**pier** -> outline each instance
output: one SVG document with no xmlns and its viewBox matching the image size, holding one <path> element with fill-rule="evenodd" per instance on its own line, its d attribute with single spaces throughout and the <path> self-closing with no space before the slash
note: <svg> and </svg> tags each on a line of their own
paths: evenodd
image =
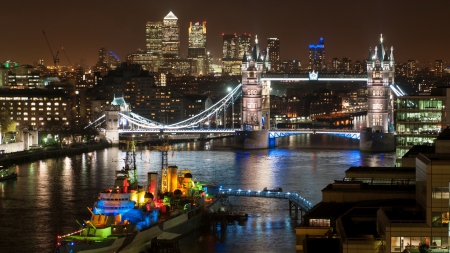
<svg viewBox="0 0 450 253">
<path fill-rule="evenodd" d="M 311 203 L 302 197 L 298 193 L 292 192 L 256 191 L 248 190 L 247 191 L 239 189 L 238 190 L 228 189 L 221 189 L 219 190 L 219 194 L 223 196 L 233 196 L 256 197 L 268 198 L 287 199 L 289 202 L 289 210 L 290 214 L 293 210 L 295 212 L 295 216 L 298 216 L 298 211 L 301 210 L 301 217 L 303 214 L 303 212 L 309 211 L 313 206 Z"/>
</svg>

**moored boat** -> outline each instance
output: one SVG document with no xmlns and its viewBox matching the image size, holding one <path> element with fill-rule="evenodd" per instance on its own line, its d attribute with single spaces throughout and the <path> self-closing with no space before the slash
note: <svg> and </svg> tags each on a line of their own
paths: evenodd
<svg viewBox="0 0 450 253">
<path fill-rule="evenodd" d="M 239 220 L 246 220 L 248 219 L 248 215 L 245 211 L 241 210 L 239 211 L 238 211 L 236 215 Z"/>
<path fill-rule="evenodd" d="M 271 189 L 267 189 L 267 187 L 266 187 L 262 190 L 265 192 L 281 192 L 283 191 L 281 187 L 279 187 Z"/>
<path fill-rule="evenodd" d="M 9 167 L 5 168 L 2 166 L 0 166 L 0 181 L 15 178 L 17 178 L 17 173 L 15 171 L 16 166 Z"/>
</svg>

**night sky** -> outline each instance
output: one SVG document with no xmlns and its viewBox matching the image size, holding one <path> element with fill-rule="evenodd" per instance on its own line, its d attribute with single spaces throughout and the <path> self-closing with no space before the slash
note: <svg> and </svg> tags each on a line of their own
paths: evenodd
<svg viewBox="0 0 450 253">
<path fill-rule="evenodd" d="M 55 54 L 63 46 L 72 64 L 84 57 L 89 65 L 94 65 L 98 58 L 98 49 L 104 46 L 118 55 L 124 61 L 127 54 L 136 52 L 138 48 L 145 49 L 145 25 L 147 21 L 161 21 L 171 11 L 178 17 L 181 34 L 181 55 L 186 57 L 189 22 L 207 21 L 207 48 L 215 58 L 221 58 L 222 33 L 250 33 L 258 36 L 261 49 L 265 48 L 267 37 L 278 37 L 281 42 L 281 60 L 298 59 L 306 66 L 308 59 L 308 44 L 316 44 L 321 36 L 325 40 L 326 59 L 336 57 L 340 58 L 347 57 L 353 60 L 363 60 L 369 48 L 377 45 L 381 33 L 383 34 L 385 46 L 394 46 L 394 55 L 396 62 L 414 59 L 420 62 L 434 62 L 437 58 L 447 62 L 450 57 L 450 0 L 379 0 L 375 1 L 359 0 L 324 0 L 320 1 L 290 0 L 245 0 L 159 0 L 133 0 L 123 1 L 79 0 L 75 1 L 55 0 L 32 1 L 28 0 L 2 1 L 0 7 L 1 33 L 0 52 L 0 63 L 9 60 L 17 61 L 21 64 L 31 64 L 39 59 L 44 59 L 46 65 L 52 65 L 52 58 L 42 32 L 44 30 Z M 69 65 L 66 56 L 60 51 L 60 65 Z"/>
</svg>

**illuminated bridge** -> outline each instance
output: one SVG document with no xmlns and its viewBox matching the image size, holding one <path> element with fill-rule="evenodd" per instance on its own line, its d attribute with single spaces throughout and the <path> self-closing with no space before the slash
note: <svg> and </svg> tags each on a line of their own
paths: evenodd
<svg viewBox="0 0 450 253">
<path fill-rule="evenodd" d="M 234 104 L 242 95 L 242 84 L 240 84 L 232 90 L 226 96 L 210 107 L 197 115 L 185 120 L 172 124 L 165 124 L 143 117 L 128 110 L 117 110 L 116 116 L 111 116 L 111 113 L 106 113 L 89 125 L 99 126 L 105 121 L 108 125 L 106 132 L 111 132 L 106 138 L 110 140 L 118 141 L 119 135 L 123 134 L 144 133 L 158 133 L 162 132 L 170 134 L 231 134 L 242 129 L 234 128 L 233 121 L 230 129 L 201 129 L 205 123 L 211 122 L 212 120 L 219 121 L 226 110 L 231 107 L 234 113 Z M 311 72 L 310 73 L 290 74 L 278 74 L 266 73 L 261 76 L 261 81 L 269 83 L 272 81 L 284 81 L 288 82 L 309 81 L 360 81 L 362 82 L 367 81 L 367 74 L 326 74 Z M 299 134 L 326 134 L 360 140 L 360 135 L 359 131 L 353 130 L 348 130 L 344 131 L 340 130 L 310 129 L 271 129 L 269 132 L 269 138 L 276 138 Z M 397 96 L 405 95 L 397 85 L 395 84 L 389 86 Z M 120 127 L 121 122 L 127 122 L 128 128 Z M 110 124 L 111 120 L 119 123 L 118 125 Z"/>
<path fill-rule="evenodd" d="M 295 210 L 299 209 L 305 212 L 310 210 L 313 206 L 311 203 L 296 193 L 294 192 L 287 192 L 261 191 L 255 191 L 247 190 L 247 191 L 239 189 L 238 190 L 228 189 L 221 189 L 219 190 L 219 194 L 226 196 L 236 196 L 253 197 L 266 198 L 285 199 L 289 200 L 289 207 L 290 209 L 294 208 Z"/>
</svg>

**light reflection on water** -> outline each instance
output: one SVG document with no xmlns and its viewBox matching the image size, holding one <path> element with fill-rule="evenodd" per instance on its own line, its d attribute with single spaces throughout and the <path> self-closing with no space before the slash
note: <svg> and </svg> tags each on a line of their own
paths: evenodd
<svg viewBox="0 0 450 253">
<path fill-rule="evenodd" d="M 219 184 L 226 188 L 249 190 L 261 190 L 265 187 L 271 188 L 282 187 L 284 191 L 297 192 L 315 205 L 321 200 L 321 190 L 335 179 L 343 179 L 345 170 L 352 166 L 393 166 L 395 159 L 394 153 L 380 154 L 361 153 L 358 149 L 358 141 L 323 135 L 300 135 L 280 139 L 278 148 L 273 149 L 245 151 L 231 150 L 232 140 L 224 139 L 211 141 L 210 150 L 204 150 L 204 143 L 199 142 L 174 145 L 175 152 L 169 154 L 169 165 L 176 165 L 181 169 L 191 169 L 195 179 Z M 121 169 L 124 165 L 125 152 L 117 147 L 72 157 L 44 160 L 20 165 L 19 176 L 16 180 L 0 182 L 0 252 L 53 252 L 56 241 L 56 235 L 74 231 L 77 227 L 75 221 L 90 218 L 86 207 L 92 205 L 98 192 L 113 185 L 115 170 Z M 244 197 L 230 197 L 230 202 L 236 210 L 246 210 L 250 218 L 244 222 L 235 222 L 227 227 L 225 232 L 214 231 L 210 229 L 198 230 L 184 238 L 180 243 L 181 251 L 185 253 L 204 252 L 236 252 L 236 248 L 243 252 L 295 252 L 295 239 L 294 226 L 299 221 L 289 216 L 287 201 Z M 159 171 L 161 166 L 161 153 L 154 151 L 150 151 L 143 147 L 138 147 L 137 160 L 139 171 L 139 180 L 143 185 L 149 171 Z"/>
</svg>

